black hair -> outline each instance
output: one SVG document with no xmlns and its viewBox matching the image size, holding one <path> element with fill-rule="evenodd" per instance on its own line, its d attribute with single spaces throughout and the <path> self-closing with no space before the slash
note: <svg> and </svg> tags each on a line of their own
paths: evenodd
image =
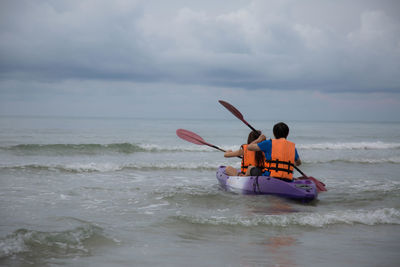
<svg viewBox="0 0 400 267">
<path fill-rule="evenodd" d="M 289 128 L 285 123 L 281 122 L 275 124 L 273 128 L 273 133 L 276 139 L 283 138 L 287 138 L 287 137 L 289 133 Z"/>
</svg>

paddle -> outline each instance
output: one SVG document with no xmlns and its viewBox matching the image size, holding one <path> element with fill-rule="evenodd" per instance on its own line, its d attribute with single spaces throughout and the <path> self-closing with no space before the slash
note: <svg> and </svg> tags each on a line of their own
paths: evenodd
<svg viewBox="0 0 400 267">
<path fill-rule="evenodd" d="M 257 133 L 257 138 L 259 135 L 258 131 L 249 124 L 244 118 L 240 111 L 238 110 L 233 106 L 227 102 L 223 101 L 224 100 L 219 100 L 220 105 L 221 104 L 227 109 L 235 116 L 248 126 L 250 129 L 256 133 Z"/>
<path fill-rule="evenodd" d="M 244 118 L 240 111 L 233 106 L 227 102 L 222 100 L 219 100 L 220 105 L 221 104 L 226 108 L 234 115 L 248 126 L 249 128 L 258 133 L 257 130 L 248 123 Z M 313 181 L 316 185 L 317 188 L 319 192 L 322 191 L 327 191 L 327 190 L 324 183 L 316 179 L 317 178 L 307 176 L 306 174 L 301 171 L 298 167 L 294 166 L 295 169 L 307 179 L 309 179 Z"/>
<path fill-rule="evenodd" d="M 304 173 L 296 166 L 294 166 L 295 169 L 301 174 L 302 174 L 305 179 L 309 179 L 313 181 L 315 184 L 317 188 L 318 192 L 324 191 L 328 191 L 327 190 L 324 183 L 315 178 L 311 176 L 308 176 Z"/>
<path fill-rule="evenodd" d="M 177 136 L 189 142 L 200 145 L 206 145 L 219 150 L 223 152 L 227 152 L 217 146 L 211 144 L 205 141 L 204 140 L 204 139 L 195 133 L 184 129 L 177 129 L 176 132 Z M 237 157 L 241 158 L 240 156 Z"/>
</svg>

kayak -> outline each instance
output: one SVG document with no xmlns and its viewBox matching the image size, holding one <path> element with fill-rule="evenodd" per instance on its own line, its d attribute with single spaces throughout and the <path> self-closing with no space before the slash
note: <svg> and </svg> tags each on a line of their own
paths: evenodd
<svg viewBox="0 0 400 267">
<path fill-rule="evenodd" d="M 217 171 L 216 176 L 222 188 L 228 191 L 241 193 L 244 194 L 266 194 L 277 195 L 282 197 L 304 201 L 308 202 L 317 198 L 318 194 L 316 184 L 310 179 L 297 179 L 292 182 L 287 182 L 283 180 L 267 176 L 228 176 L 225 172 L 225 166 L 220 166 Z"/>
</svg>

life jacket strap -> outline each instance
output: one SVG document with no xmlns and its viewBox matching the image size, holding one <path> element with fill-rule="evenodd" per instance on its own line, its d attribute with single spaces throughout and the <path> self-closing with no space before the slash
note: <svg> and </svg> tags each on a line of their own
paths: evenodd
<svg viewBox="0 0 400 267">
<path fill-rule="evenodd" d="M 289 161 L 290 162 L 283 161 L 279 161 L 278 159 L 276 160 L 266 160 L 267 163 L 269 163 L 269 166 L 265 168 L 269 171 L 272 170 L 276 171 L 280 171 L 289 173 L 293 173 L 293 171 L 291 168 L 291 167 L 295 167 L 295 165 Z M 286 165 L 287 165 L 287 168 L 278 167 L 279 165 L 277 164 Z M 275 164 L 275 167 L 272 167 L 272 164 Z"/>
</svg>

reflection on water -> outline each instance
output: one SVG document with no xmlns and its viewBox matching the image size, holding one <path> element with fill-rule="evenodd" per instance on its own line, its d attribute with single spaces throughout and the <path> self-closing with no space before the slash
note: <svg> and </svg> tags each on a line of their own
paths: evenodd
<svg viewBox="0 0 400 267">
<path fill-rule="evenodd" d="M 296 239 L 291 236 L 275 236 L 267 239 L 265 245 L 267 249 L 268 253 L 271 257 L 276 266 L 298 266 L 295 262 L 295 256 L 291 248 L 296 244 Z"/>
<path fill-rule="evenodd" d="M 295 245 L 299 243 L 297 238 L 290 235 L 277 235 L 275 236 L 267 236 L 263 239 L 255 243 L 251 242 L 247 244 L 251 247 L 254 247 L 253 252 L 255 253 L 250 253 L 241 256 L 241 262 L 240 260 L 242 266 L 270 266 L 291 267 L 295 267 L 299 265 L 296 262 L 296 252 Z"/>
<path fill-rule="evenodd" d="M 299 212 L 299 210 L 294 208 L 288 200 L 278 197 L 272 196 L 268 196 L 268 198 L 263 198 L 261 202 L 259 203 L 263 205 L 249 205 L 248 208 L 249 212 L 255 214 L 276 215 L 280 215 L 284 214 L 289 213 Z"/>
<path fill-rule="evenodd" d="M 295 251 L 294 247 L 298 241 L 295 237 L 288 235 L 277 235 L 275 236 L 268 236 L 262 241 L 255 244 L 262 247 L 263 257 L 261 258 L 268 259 L 268 262 L 264 262 L 261 264 L 268 266 L 283 266 L 288 267 L 297 266 L 295 259 Z M 300 210 L 296 209 L 291 202 L 283 198 L 272 196 L 268 196 L 260 201 L 261 205 L 249 205 L 248 208 L 249 213 L 254 214 L 261 214 L 267 216 L 282 215 L 296 212 L 300 212 Z"/>
</svg>

